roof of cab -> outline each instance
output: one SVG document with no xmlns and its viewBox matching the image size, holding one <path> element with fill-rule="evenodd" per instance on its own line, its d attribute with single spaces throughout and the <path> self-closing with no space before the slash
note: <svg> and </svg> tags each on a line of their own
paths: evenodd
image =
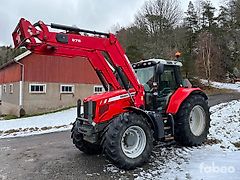
<svg viewBox="0 0 240 180">
<path fill-rule="evenodd" d="M 146 62 L 146 65 L 153 63 L 153 64 L 157 64 L 161 63 L 159 64 L 169 65 L 182 66 L 182 63 L 178 61 L 167 60 L 161 59 L 150 59 L 146 60 L 142 60 L 138 62 L 133 64 L 134 65 L 143 64 L 143 66 Z"/>
</svg>

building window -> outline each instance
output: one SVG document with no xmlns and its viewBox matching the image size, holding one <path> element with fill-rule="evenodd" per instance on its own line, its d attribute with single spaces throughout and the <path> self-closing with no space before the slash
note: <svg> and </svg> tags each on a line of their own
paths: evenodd
<svg viewBox="0 0 240 180">
<path fill-rule="evenodd" d="M 9 84 L 9 93 L 12 94 L 13 94 L 13 84 Z"/>
<path fill-rule="evenodd" d="M 94 86 L 94 93 L 97 94 L 104 92 L 104 87 L 102 86 Z"/>
<path fill-rule="evenodd" d="M 3 86 L 3 92 L 6 93 L 7 92 L 7 88 L 5 84 Z"/>
<path fill-rule="evenodd" d="M 65 94 L 70 93 L 74 93 L 74 85 L 61 85 L 60 88 L 60 93 L 67 93 Z"/>
<path fill-rule="evenodd" d="M 46 84 L 29 84 L 29 93 L 46 93 Z"/>
</svg>

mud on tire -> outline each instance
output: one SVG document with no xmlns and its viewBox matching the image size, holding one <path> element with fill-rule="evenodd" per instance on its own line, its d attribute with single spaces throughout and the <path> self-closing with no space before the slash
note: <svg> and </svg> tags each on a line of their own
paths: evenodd
<svg viewBox="0 0 240 180">
<path fill-rule="evenodd" d="M 152 151 L 153 145 L 153 140 L 152 131 L 147 121 L 140 115 L 133 113 L 124 113 L 119 116 L 112 119 L 111 122 L 107 128 L 107 130 L 103 137 L 102 146 L 103 146 L 103 150 L 107 157 L 118 167 L 124 169 L 133 169 L 139 166 L 141 166 L 149 160 Z"/>
<path fill-rule="evenodd" d="M 179 109 L 179 110 L 175 118 L 175 140 L 179 143 L 183 145 L 189 146 L 193 146 L 200 145 L 206 140 L 210 125 L 210 116 L 208 104 L 204 97 L 203 96 L 194 94 L 195 95 L 190 95 L 183 103 Z"/>
</svg>

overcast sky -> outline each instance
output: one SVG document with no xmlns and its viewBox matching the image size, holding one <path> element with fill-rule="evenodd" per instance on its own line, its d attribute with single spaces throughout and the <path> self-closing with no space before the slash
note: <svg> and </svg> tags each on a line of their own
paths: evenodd
<svg viewBox="0 0 240 180">
<path fill-rule="evenodd" d="M 106 31 L 110 30 L 113 25 L 119 24 L 122 26 L 126 26 L 130 24 L 134 20 L 134 16 L 137 12 L 143 5 L 146 0 L 28 0 L 30 1 L 22 0 L 1 0 L 0 13 L 0 45 L 7 45 L 12 44 L 11 34 L 18 22 L 21 17 L 23 17 L 33 23 L 39 20 L 43 20 L 46 24 L 55 23 L 70 25 L 76 25 L 81 28 L 102 31 Z M 189 0 L 180 0 L 181 8 L 186 11 Z M 212 0 L 215 7 L 219 5 L 219 0 Z"/>
</svg>

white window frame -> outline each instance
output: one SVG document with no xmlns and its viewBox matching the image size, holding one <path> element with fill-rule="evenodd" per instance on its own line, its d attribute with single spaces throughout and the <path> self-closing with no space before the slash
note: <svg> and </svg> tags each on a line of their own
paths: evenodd
<svg viewBox="0 0 240 180">
<path fill-rule="evenodd" d="M 5 83 L 3 86 L 3 93 L 6 93 L 7 91 L 7 87 Z"/>
<path fill-rule="evenodd" d="M 14 85 L 13 84 L 9 84 L 9 93 L 12 94 L 13 94 L 14 90 Z"/>
<path fill-rule="evenodd" d="M 31 83 L 30 85 L 29 83 L 29 93 L 34 94 L 45 94 L 46 93 L 47 85 L 45 84 L 38 84 L 34 83 L 36 84 Z M 33 86 L 43 86 L 43 91 L 32 91 L 31 88 Z"/>
<path fill-rule="evenodd" d="M 94 95 L 95 94 L 99 94 L 105 92 L 104 87 L 101 85 L 95 85 L 93 88 Z M 102 88 L 102 91 L 101 92 L 97 92 L 95 88 Z"/>
<path fill-rule="evenodd" d="M 63 94 L 73 94 L 75 91 L 75 86 L 71 84 L 61 84 L 60 87 L 60 93 Z M 64 91 L 63 92 L 62 87 L 72 87 L 72 91 Z"/>
</svg>

